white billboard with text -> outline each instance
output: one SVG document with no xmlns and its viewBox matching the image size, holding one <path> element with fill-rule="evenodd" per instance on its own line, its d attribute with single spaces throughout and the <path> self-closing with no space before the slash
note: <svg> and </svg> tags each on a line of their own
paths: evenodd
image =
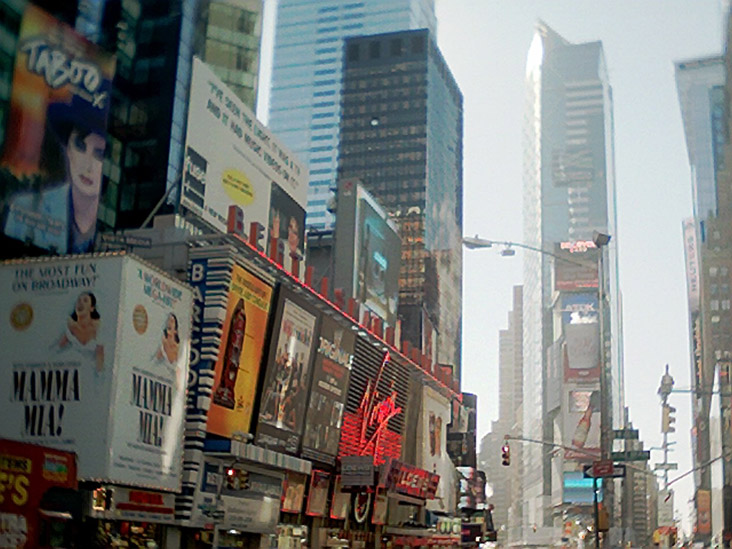
<svg viewBox="0 0 732 549">
<path fill-rule="evenodd" d="M 174 491 L 179 490 L 185 385 L 188 363 L 192 295 L 189 289 L 131 256 L 110 255 L 9 262 L 0 266 L 0 341 L 5 342 L 0 361 L 0 386 L 8 388 L 0 394 L 0 436 L 78 453 L 79 478 L 110 481 Z"/>
</svg>

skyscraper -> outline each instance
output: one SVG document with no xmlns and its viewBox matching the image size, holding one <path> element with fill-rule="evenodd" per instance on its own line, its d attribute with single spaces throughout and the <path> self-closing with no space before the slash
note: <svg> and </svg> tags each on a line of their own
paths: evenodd
<svg viewBox="0 0 732 549">
<path fill-rule="evenodd" d="M 332 227 L 333 217 L 326 209 L 336 183 L 343 52 L 343 40 L 347 37 L 413 29 L 428 28 L 434 36 L 436 29 L 434 0 L 374 0 L 349 2 L 342 0 L 279 0 L 277 16 L 268 127 L 309 166 L 310 178 L 307 213 L 308 226 L 321 229 Z"/>
<path fill-rule="evenodd" d="M 359 179 L 391 215 L 400 228 L 402 244 L 398 315 L 402 322 L 402 338 L 417 348 L 426 350 L 431 361 L 454 366 L 454 376 L 459 378 L 462 314 L 462 96 L 429 30 L 416 30 L 347 39 L 343 76 L 342 107 L 338 180 Z"/>
<path fill-rule="evenodd" d="M 732 350 L 729 337 L 732 327 L 730 315 L 730 273 L 732 269 L 732 232 L 728 229 L 731 215 L 729 183 L 725 168 L 725 107 L 725 58 L 720 56 L 676 62 L 676 78 L 692 179 L 693 217 L 683 221 L 689 314 L 690 338 L 691 386 L 695 391 L 692 401 L 693 425 L 691 436 L 695 474 L 695 541 L 708 544 L 712 538 L 732 530 L 729 511 L 732 507 L 732 498 L 728 495 L 731 471 L 723 471 L 729 466 L 722 460 L 701 468 L 732 442 L 729 428 L 722 428 L 721 416 L 728 417 L 730 413 L 729 399 L 721 399 L 719 408 L 715 409 L 712 393 L 717 377 L 721 388 L 728 382 Z"/>
<path fill-rule="evenodd" d="M 592 242 L 594 230 L 613 236 L 616 232 L 612 96 L 601 42 L 571 44 L 544 23 L 539 22 L 527 58 L 524 166 L 524 242 L 547 253 L 526 254 L 524 266 L 524 329 L 523 334 L 524 402 L 533 404 L 524 407 L 523 436 L 540 440 L 555 440 L 561 436 L 565 444 L 584 448 L 573 455 L 564 453 L 562 469 L 552 472 L 552 452 L 549 446 L 534 444 L 524 445 L 523 510 L 524 532 L 533 531 L 547 542 L 555 537 L 553 509 L 561 509 L 561 483 L 581 475 L 580 464 L 600 448 L 599 411 L 599 364 L 605 363 L 612 414 L 616 423 L 622 422 L 622 352 L 616 240 L 605 248 L 604 274 L 598 276 L 597 253 Z M 598 301 L 598 283 L 604 282 L 604 308 Z M 576 352 L 581 338 L 587 336 L 586 353 Z M 599 360 L 604 348 L 605 361 Z"/>
</svg>

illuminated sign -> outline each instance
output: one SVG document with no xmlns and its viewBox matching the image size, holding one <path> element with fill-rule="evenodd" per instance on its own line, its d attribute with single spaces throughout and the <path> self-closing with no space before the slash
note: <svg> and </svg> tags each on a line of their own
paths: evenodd
<svg viewBox="0 0 732 549">
<path fill-rule="evenodd" d="M 568 251 L 571 253 L 580 253 L 585 252 L 589 249 L 597 248 L 596 244 L 592 241 L 570 241 L 566 242 L 560 242 L 560 249 L 563 250 Z"/>
<path fill-rule="evenodd" d="M 390 459 L 386 464 L 382 465 L 380 485 L 384 486 L 387 490 L 406 495 L 423 499 L 434 499 L 440 479 L 439 475 L 432 473 L 409 464 L 404 463 L 395 459 Z"/>
</svg>

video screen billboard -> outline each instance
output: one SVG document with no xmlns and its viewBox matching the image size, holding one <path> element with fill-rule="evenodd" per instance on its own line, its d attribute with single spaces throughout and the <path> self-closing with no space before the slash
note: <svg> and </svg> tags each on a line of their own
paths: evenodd
<svg viewBox="0 0 732 549">
<path fill-rule="evenodd" d="M 0 375 L 5 379 L 3 385 L 13 389 L 0 402 L 0 436 L 76 452 L 79 457 L 79 478 L 107 480 L 174 491 L 179 489 L 185 389 L 189 356 L 191 293 L 186 287 L 127 255 L 5 263 L 0 269 L 0 290 L 7 298 L 0 303 L 0 341 L 8 342 L 0 359 Z"/>
<path fill-rule="evenodd" d="M 339 183 L 338 200 L 338 214 L 336 222 L 336 264 L 340 266 L 336 274 L 335 286 L 343 289 L 348 297 L 353 297 L 366 309 L 384 319 L 389 326 L 395 326 L 399 287 L 399 274 L 401 255 L 401 240 L 397 227 L 389 218 L 387 213 L 356 179 Z"/>
<path fill-rule="evenodd" d="M 272 338 L 261 396 L 256 441 L 258 445 L 274 450 L 293 454 L 297 452 L 300 444 L 310 384 L 311 367 L 318 317 L 291 292 L 281 287 L 279 294 Z"/>
<path fill-rule="evenodd" d="M 105 147 L 111 84 L 115 68 L 115 57 L 104 52 L 67 26 L 32 4 L 27 5 L 21 21 L 10 102 L 10 113 L 0 167 L 0 205 L 3 211 L 2 231 L 5 235 L 60 254 L 89 252 L 92 248 L 96 234 L 97 213 L 102 187 L 102 169 Z"/>
<path fill-rule="evenodd" d="M 565 243 L 555 244 L 554 255 L 558 258 L 554 263 L 555 291 L 580 291 L 592 288 L 598 288 L 598 277 L 597 250 L 593 242 Z"/>
<path fill-rule="evenodd" d="M 309 404 L 306 414 L 305 427 L 302 443 L 302 456 L 311 459 L 316 459 L 333 465 L 337 455 L 352 364 L 356 337 L 352 330 L 341 325 L 325 316 L 321 322 L 313 370 Z"/>
<path fill-rule="evenodd" d="M 207 431 L 230 439 L 234 432 L 246 433 L 250 432 L 253 407 L 262 360 L 264 354 L 266 333 L 272 296 L 272 287 L 240 266 L 235 265 L 232 269 L 220 349 L 215 366 L 213 391 L 208 416 Z"/>
<path fill-rule="evenodd" d="M 253 222 L 258 222 L 273 235 L 278 235 L 286 244 L 285 261 L 289 256 L 289 249 L 303 252 L 305 211 L 307 196 L 308 177 L 306 168 L 256 117 L 252 111 L 197 57 L 193 61 L 185 152 L 181 204 L 221 231 L 226 231 L 229 205 L 236 205 L 242 209 L 246 228 Z"/>
<path fill-rule="evenodd" d="M 564 433 L 565 459 L 569 459 L 581 461 L 591 461 L 598 458 L 600 454 L 600 395 L 599 386 L 587 388 L 570 387 L 566 391 L 566 406 L 564 410 Z"/>
</svg>

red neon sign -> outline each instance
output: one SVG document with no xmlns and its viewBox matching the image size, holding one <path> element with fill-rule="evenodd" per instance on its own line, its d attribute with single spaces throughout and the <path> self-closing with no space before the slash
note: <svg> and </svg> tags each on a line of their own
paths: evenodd
<svg viewBox="0 0 732 549">
<path fill-rule="evenodd" d="M 399 434 L 388 429 L 390 420 L 402 413 L 402 409 L 397 403 L 398 394 L 393 380 L 390 384 L 388 395 L 381 395 L 378 388 L 383 372 L 390 360 L 389 352 L 385 352 L 375 380 L 369 380 L 365 389 L 358 408 L 355 413 L 345 412 L 340 451 L 341 456 L 362 456 L 373 455 L 375 463 L 383 463 L 386 456 L 398 458 L 401 451 L 401 438 Z"/>
</svg>

